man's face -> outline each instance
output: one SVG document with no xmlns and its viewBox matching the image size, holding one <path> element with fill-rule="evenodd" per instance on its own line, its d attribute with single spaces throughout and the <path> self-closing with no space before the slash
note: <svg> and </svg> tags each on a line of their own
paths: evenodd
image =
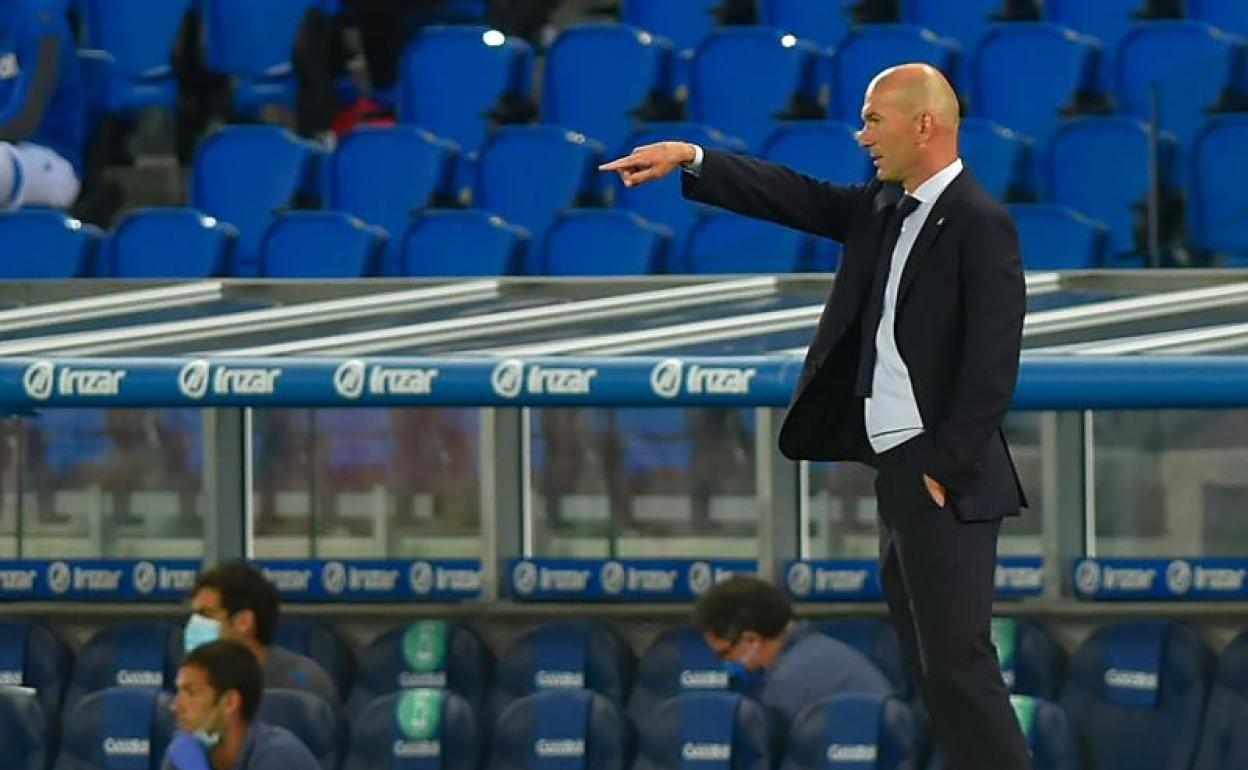
<svg viewBox="0 0 1248 770">
<path fill-rule="evenodd" d="M 213 712 L 218 703 L 218 695 L 208 681 L 207 673 L 199 666 L 182 666 L 177 673 L 176 682 L 176 693 L 172 705 L 172 710 L 179 730 L 190 731 L 215 726 L 207 724 L 213 721 Z"/>
<path fill-rule="evenodd" d="M 898 106 L 894 93 L 885 86 L 873 83 L 866 93 L 862 110 L 863 127 L 858 134 L 859 143 L 872 157 L 880 180 L 886 182 L 900 182 L 907 178 L 915 164 L 918 153 L 917 143 L 919 138 L 918 123 L 921 116 L 909 115 Z"/>
<path fill-rule="evenodd" d="M 704 639 L 715 655 L 725 662 L 736 661 L 744 664 L 747 669 L 753 670 L 761 666 L 758 652 L 762 637 L 755 631 L 746 631 L 734 640 L 720 637 L 709 631 L 703 634 Z"/>
<path fill-rule="evenodd" d="M 221 638 L 237 638 L 229 613 L 222 603 L 222 599 L 219 589 L 206 587 L 197 591 L 193 596 L 191 602 L 191 612 L 221 622 Z"/>
</svg>

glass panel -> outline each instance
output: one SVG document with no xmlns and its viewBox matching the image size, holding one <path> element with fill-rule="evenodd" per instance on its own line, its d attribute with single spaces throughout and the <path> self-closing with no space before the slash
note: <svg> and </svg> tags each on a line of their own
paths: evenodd
<svg viewBox="0 0 1248 770">
<path fill-rule="evenodd" d="M 867 466 L 851 462 L 838 463 L 809 463 L 808 515 L 804 534 L 805 546 L 801 552 L 812 558 L 878 558 L 877 506 L 874 488 L 875 472 Z M 1005 425 L 1007 439 L 1030 506 L 1020 517 L 1008 519 L 1003 526 L 998 551 L 1003 554 L 1037 554 L 1041 553 L 1040 524 L 1042 512 L 1040 430 L 1042 412 L 1009 413 Z"/>
<path fill-rule="evenodd" d="M 480 416 L 476 409 L 355 408 L 308 410 L 256 410 L 252 425 L 255 454 L 256 553 L 261 558 L 343 558 L 476 557 L 480 555 Z"/>
<path fill-rule="evenodd" d="M 1099 412 L 1093 415 L 1095 446 L 1096 554 L 1103 556 L 1243 556 L 1248 553 L 1248 516 L 1244 516 L 1248 498 L 1248 409 L 1226 410 L 1186 410 Z"/>
<path fill-rule="evenodd" d="M 49 409 L 23 421 L 25 425 L 5 435 L 5 447 L 22 445 L 19 555 L 29 558 L 78 557 L 139 557 L 194 558 L 202 554 L 202 411 L 194 409 Z M 6 472 L 6 508 L 10 488 Z"/>
<path fill-rule="evenodd" d="M 27 422 L 19 418 L 0 419 L 0 558 L 16 558 L 19 553 L 19 509 L 21 476 L 19 472 L 22 437 L 27 430 Z"/>
<path fill-rule="evenodd" d="M 755 410 L 673 407 L 604 409 L 534 409 L 530 411 L 534 538 L 534 555 L 594 557 L 756 557 L 757 544 L 757 504 L 755 470 Z"/>
</svg>

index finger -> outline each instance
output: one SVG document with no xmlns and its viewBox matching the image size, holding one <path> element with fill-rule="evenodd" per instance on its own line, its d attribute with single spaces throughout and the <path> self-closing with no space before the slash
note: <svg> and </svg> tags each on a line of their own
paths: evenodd
<svg viewBox="0 0 1248 770">
<path fill-rule="evenodd" d="M 598 168 L 601 171 L 610 171 L 630 168 L 639 165 L 639 161 L 636 160 L 634 155 L 629 155 L 610 162 L 599 165 Z"/>
</svg>

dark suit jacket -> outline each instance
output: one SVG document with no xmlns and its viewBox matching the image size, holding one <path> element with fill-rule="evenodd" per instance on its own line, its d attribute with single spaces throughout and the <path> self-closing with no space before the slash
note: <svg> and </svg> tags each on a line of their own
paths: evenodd
<svg viewBox="0 0 1248 770">
<path fill-rule="evenodd" d="M 1016 514 L 1025 501 L 1000 427 L 1016 384 L 1025 306 L 1025 289 L 1015 226 L 1006 211 L 964 170 L 938 198 L 907 260 L 899 288 L 895 332 L 898 348 L 909 372 L 925 432 L 919 439 L 925 472 L 945 485 L 957 516 L 970 521 Z M 785 167 L 720 151 L 706 149 L 700 175 L 681 173 L 685 197 L 843 242 L 844 250 L 833 288 L 820 319 L 780 435 L 780 449 L 789 458 L 821 461 L 854 460 L 871 464 L 875 456 L 866 437 L 862 399 L 853 395 L 861 342 L 861 322 L 889 212 L 902 193 L 901 186 L 874 181 L 860 186 L 838 186 L 805 176 Z"/>
</svg>

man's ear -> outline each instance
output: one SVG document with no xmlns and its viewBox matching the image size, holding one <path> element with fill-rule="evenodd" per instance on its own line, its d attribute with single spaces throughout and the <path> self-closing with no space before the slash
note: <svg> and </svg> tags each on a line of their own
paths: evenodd
<svg viewBox="0 0 1248 770">
<path fill-rule="evenodd" d="M 242 609 L 231 617 L 230 621 L 238 637 L 252 640 L 256 639 L 256 617 L 254 611 L 250 609 Z"/>
<path fill-rule="evenodd" d="M 226 690 L 221 699 L 223 711 L 233 720 L 241 720 L 242 706 L 242 696 L 239 690 L 236 689 Z"/>
</svg>

